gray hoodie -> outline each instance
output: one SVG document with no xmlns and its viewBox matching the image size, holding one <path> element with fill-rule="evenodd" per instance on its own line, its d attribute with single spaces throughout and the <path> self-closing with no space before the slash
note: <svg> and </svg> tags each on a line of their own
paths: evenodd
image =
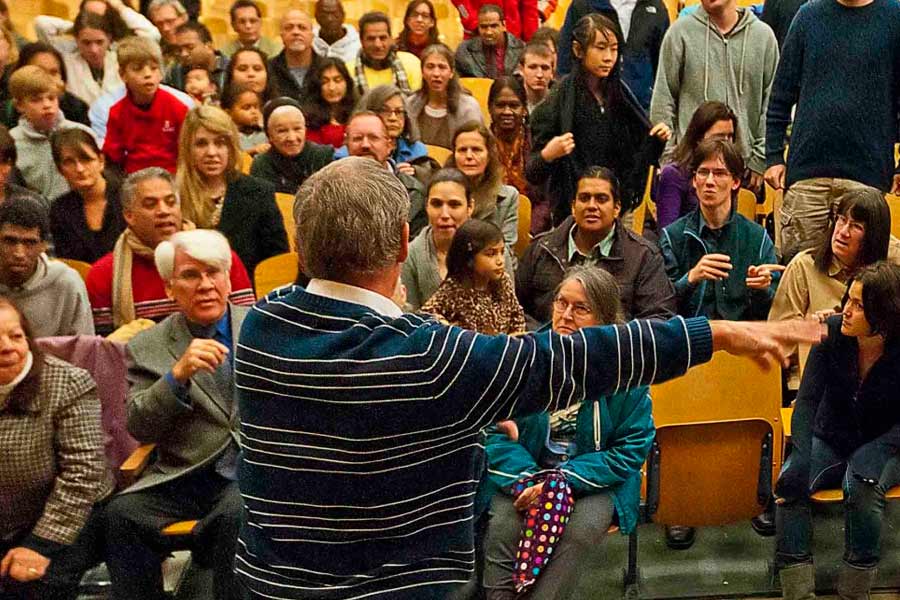
<svg viewBox="0 0 900 600">
<path fill-rule="evenodd" d="M 684 134 L 696 108 L 705 101 L 718 100 L 732 108 L 738 117 L 739 143 L 748 166 L 757 173 L 765 172 L 765 124 L 767 107 L 779 57 L 777 41 L 770 27 L 761 21 L 748 9 L 739 8 L 738 24 L 724 37 L 710 19 L 701 5 L 695 11 L 676 20 L 669 29 L 663 40 L 650 110 L 652 123 L 664 122 L 675 132 L 668 144 L 666 154 L 670 154 Z"/>
<path fill-rule="evenodd" d="M 15 141 L 17 153 L 16 166 L 19 170 L 28 188 L 51 200 L 56 198 L 70 191 L 69 185 L 56 168 L 52 156 L 49 135 L 38 131 L 22 116 L 19 120 L 18 126 L 9 131 Z M 92 130 L 82 124 L 67 120 L 60 110 L 56 126 L 53 131 L 72 128 L 80 128 L 94 136 Z"/>
<path fill-rule="evenodd" d="M 10 298 L 23 312 L 31 325 L 33 336 L 38 337 L 85 334 L 91 335 L 95 334 L 91 310 L 85 285 L 80 275 L 76 271 L 60 261 L 48 259 L 43 253 L 39 260 L 34 274 L 21 287 L 11 288 L 0 282 L 0 293 Z"/>
</svg>

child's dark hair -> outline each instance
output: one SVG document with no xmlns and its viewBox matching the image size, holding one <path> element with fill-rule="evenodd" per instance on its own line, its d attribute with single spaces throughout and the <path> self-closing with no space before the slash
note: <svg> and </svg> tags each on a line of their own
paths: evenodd
<svg viewBox="0 0 900 600">
<path fill-rule="evenodd" d="M 504 240 L 502 230 L 493 223 L 477 219 L 469 219 L 458 229 L 454 236 L 446 258 L 447 270 L 447 277 L 452 278 L 460 283 L 472 283 L 475 256 L 485 248 Z"/>
<path fill-rule="evenodd" d="M 255 95 L 259 101 L 260 107 L 261 109 L 263 102 L 262 95 L 244 84 L 237 83 L 233 83 L 225 87 L 220 99 L 220 107 L 225 110 L 229 110 L 234 107 L 240 97 L 245 93 L 251 93 Z"/>
</svg>

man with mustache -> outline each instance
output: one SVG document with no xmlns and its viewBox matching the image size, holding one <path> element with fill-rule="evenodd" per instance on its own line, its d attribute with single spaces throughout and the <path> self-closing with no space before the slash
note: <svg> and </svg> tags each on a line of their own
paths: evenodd
<svg viewBox="0 0 900 600">
<path fill-rule="evenodd" d="M 159 321 L 178 310 L 176 302 L 167 296 L 164 283 L 157 272 L 153 257 L 154 249 L 178 231 L 194 228 L 193 224 L 182 220 L 180 203 L 171 174 L 159 167 L 151 167 L 131 174 L 122 186 L 121 199 L 123 214 L 127 227 L 117 241 L 113 251 L 94 263 L 87 276 L 86 283 L 96 331 L 101 335 L 106 335 L 119 327 L 139 318 Z M 228 301 L 238 305 L 252 305 L 255 299 L 247 272 L 237 255 L 232 251 L 232 265 L 229 273 L 231 288 Z"/>
<path fill-rule="evenodd" d="M 516 293 L 532 326 L 550 321 L 556 288 L 562 282 L 566 269 L 577 264 L 593 265 L 615 275 L 620 291 L 620 297 L 625 318 L 669 318 L 675 315 L 676 304 L 674 290 L 667 277 L 662 256 L 655 246 L 623 225 L 619 219 L 621 205 L 618 180 L 609 168 L 591 167 L 578 179 L 576 196 L 571 201 L 572 215 L 555 228 L 534 240 L 521 259 L 516 274 Z"/>
<path fill-rule="evenodd" d="M 349 156 L 370 157 L 396 175 L 406 189 L 410 200 L 409 222 L 411 239 L 428 223 L 425 211 L 425 188 L 417 179 L 398 170 L 396 164 L 390 157 L 394 146 L 387 134 L 384 123 L 378 114 L 368 111 L 362 111 L 353 115 L 347 125 L 345 132 L 345 141 Z"/>
</svg>

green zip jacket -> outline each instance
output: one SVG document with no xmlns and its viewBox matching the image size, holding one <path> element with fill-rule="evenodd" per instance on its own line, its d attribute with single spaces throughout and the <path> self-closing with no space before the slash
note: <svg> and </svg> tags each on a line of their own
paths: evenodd
<svg viewBox="0 0 900 600">
<path fill-rule="evenodd" d="M 647 386 L 628 391 L 583 401 L 576 419 L 576 454 L 561 463 L 560 470 L 566 475 L 576 497 L 607 491 L 612 492 L 621 532 L 628 535 L 637 524 L 641 482 L 641 468 L 650 450 L 655 433 L 652 415 L 652 404 Z M 509 494 L 511 485 L 521 478 L 542 471 L 537 461 L 550 435 L 549 413 L 544 412 L 515 420 L 519 429 L 519 441 L 514 443 L 505 434 L 489 429 L 485 448 L 487 459 L 487 481 L 482 483 L 481 498 L 486 502 L 498 491 Z"/>
</svg>

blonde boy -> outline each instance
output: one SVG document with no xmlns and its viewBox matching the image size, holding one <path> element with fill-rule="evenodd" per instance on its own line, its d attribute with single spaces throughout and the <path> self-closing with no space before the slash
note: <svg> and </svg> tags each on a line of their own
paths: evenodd
<svg viewBox="0 0 900 600">
<path fill-rule="evenodd" d="M 20 171 L 27 186 L 50 201 L 70 190 L 66 181 L 56 168 L 53 161 L 49 137 L 54 131 L 76 127 L 90 132 L 90 129 L 78 123 L 66 120 L 59 106 L 59 98 L 63 90 L 60 80 L 37 66 L 29 65 L 18 69 L 11 75 L 8 88 L 15 108 L 20 113 L 19 124 L 9 132 L 15 141 L 17 153 L 16 166 Z"/>
</svg>

